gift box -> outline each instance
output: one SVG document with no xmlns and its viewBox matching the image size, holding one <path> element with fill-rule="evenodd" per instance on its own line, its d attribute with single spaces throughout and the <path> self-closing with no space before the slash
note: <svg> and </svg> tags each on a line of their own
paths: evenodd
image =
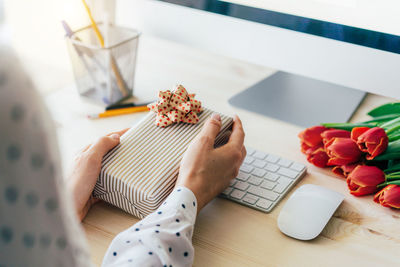
<svg viewBox="0 0 400 267">
<path fill-rule="evenodd" d="M 101 199 L 141 219 L 156 210 L 174 188 L 178 174 L 180 162 L 189 144 L 201 130 L 205 122 L 214 111 L 206 109 L 200 114 L 198 123 L 194 124 L 181 123 L 171 125 L 165 128 L 157 127 L 154 122 L 156 115 L 150 111 L 142 120 L 125 133 L 121 138 L 120 144 L 108 153 L 103 159 L 101 172 L 93 193 L 94 197 Z M 221 115 L 222 123 L 221 130 L 216 139 L 215 147 L 226 143 L 228 136 L 227 131 L 231 130 L 233 122 L 231 117 Z"/>
</svg>

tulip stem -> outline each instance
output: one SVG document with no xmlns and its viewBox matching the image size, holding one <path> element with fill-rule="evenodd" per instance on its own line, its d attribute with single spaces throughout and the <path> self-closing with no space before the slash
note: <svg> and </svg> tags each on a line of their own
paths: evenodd
<svg viewBox="0 0 400 267">
<path fill-rule="evenodd" d="M 396 126 L 387 130 L 386 133 L 388 135 L 398 130 L 399 128 L 400 130 L 400 124 L 397 124 Z"/>
<path fill-rule="evenodd" d="M 390 175 L 386 176 L 386 181 L 391 181 L 400 180 L 400 173 L 397 173 L 397 175 L 392 175 L 394 176 Z"/>
<path fill-rule="evenodd" d="M 390 128 L 395 125 L 398 125 L 399 121 L 400 123 L 400 118 L 398 115 L 396 118 L 388 121 L 380 125 L 382 126 L 379 126 L 386 129 Z"/>
<path fill-rule="evenodd" d="M 328 128 L 340 129 L 350 131 L 354 128 L 357 127 L 368 127 L 372 128 L 377 126 L 377 123 L 375 122 L 372 122 L 368 123 L 324 123 L 320 124 Z"/>
<path fill-rule="evenodd" d="M 392 163 L 392 164 L 387 166 L 389 167 L 385 170 L 384 169 L 385 174 L 389 174 L 388 175 L 395 172 L 399 172 L 400 170 L 400 163 L 395 163 L 397 164 Z"/>
<path fill-rule="evenodd" d="M 400 132 L 395 132 L 390 135 L 388 135 L 389 142 L 392 142 L 400 139 Z"/>
<path fill-rule="evenodd" d="M 376 186 L 379 188 L 384 187 L 384 186 L 392 184 L 396 185 L 400 185 L 400 180 L 397 180 L 393 181 L 385 182 Z"/>
<path fill-rule="evenodd" d="M 400 114 L 389 114 L 385 115 L 379 116 L 373 118 L 373 119 L 366 121 L 362 122 L 365 123 L 382 123 L 382 124 L 397 118 L 400 116 Z"/>
</svg>

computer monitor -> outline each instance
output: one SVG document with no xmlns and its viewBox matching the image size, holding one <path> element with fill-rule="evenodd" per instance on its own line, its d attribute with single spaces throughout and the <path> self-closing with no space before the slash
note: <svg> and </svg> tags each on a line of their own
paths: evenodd
<svg viewBox="0 0 400 267">
<path fill-rule="evenodd" d="M 230 99 L 231 104 L 303 126 L 308 126 L 326 121 L 339 122 L 347 121 L 364 97 L 364 91 L 400 99 L 400 30 L 397 10 L 400 10 L 400 2 L 393 0 L 380 1 L 376 0 L 357 1 L 353 0 L 254 0 L 250 1 L 238 0 L 221 1 L 215 0 L 118 0 L 116 7 L 117 24 L 138 28 L 143 32 L 224 55 L 273 68 L 281 71 L 247 89 Z"/>
</svg>

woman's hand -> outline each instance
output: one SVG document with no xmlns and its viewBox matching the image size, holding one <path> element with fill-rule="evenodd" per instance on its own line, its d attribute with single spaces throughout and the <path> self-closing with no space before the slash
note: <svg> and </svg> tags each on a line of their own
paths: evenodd
<svg viewBox="0 0 400 267">
<path fill-rule="evenodd" d="M 209 202 L 226 188 L 229 184 L 230 180 L 236 177 L 240 167 L 246 155 L 246 150 L 244 146 L 244 133 L 240 119 L 236 115 L 234 119 L 233 129 L 229 139 L 228 143 L 218 148 L 214 149 L 214 145 L 215 139 L 221 128 L 221 117 L 217 114 L 213 114 L 209 120 L 205 124 L 202 130 L 188 148 L 181 163 L 179 174 L 176 185 L 179 186 L 184 186 L 188 188 L 195 194 L 198 204 L 198 212 Z"/>
<path fill-rule="evenodd" d="M 92 205 L 99 200 L 92 197 L 92 192 L 100 173 L 102 160 L 105 155 L 120 142 L 120 136 L 125 133 L 128 129 L 124 129 L 124 130 L 101 137 L 95 143 L 88 146 L 82 150 L 75 160 L 75 165 L 69 178 L 67 181 L 68 186 L 72 193 L 77 213 L 80 220 L 84 218 Z"/>
</svg>

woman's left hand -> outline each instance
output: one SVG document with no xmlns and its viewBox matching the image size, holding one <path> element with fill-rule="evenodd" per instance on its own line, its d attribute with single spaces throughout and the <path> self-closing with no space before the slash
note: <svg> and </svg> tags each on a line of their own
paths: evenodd
<svg viewBox="0 0 400 267">
<path fill-rule="evenodd" d="M 128 129 L 124 129 L 124 130 L 107 135 L 100 138 L 94 143 L 83 149 L 75 159 L 75 165 L 67 181 L 69 189 L 71 190 L 75 205 L 78 217 L 82 221 L 92 205 L 99 200 L 92 197 L 92 192 L 101 170 L 101 163 L 104 156 L 120 142 L 120 136 L 125 133 Z"/>
</svg>

